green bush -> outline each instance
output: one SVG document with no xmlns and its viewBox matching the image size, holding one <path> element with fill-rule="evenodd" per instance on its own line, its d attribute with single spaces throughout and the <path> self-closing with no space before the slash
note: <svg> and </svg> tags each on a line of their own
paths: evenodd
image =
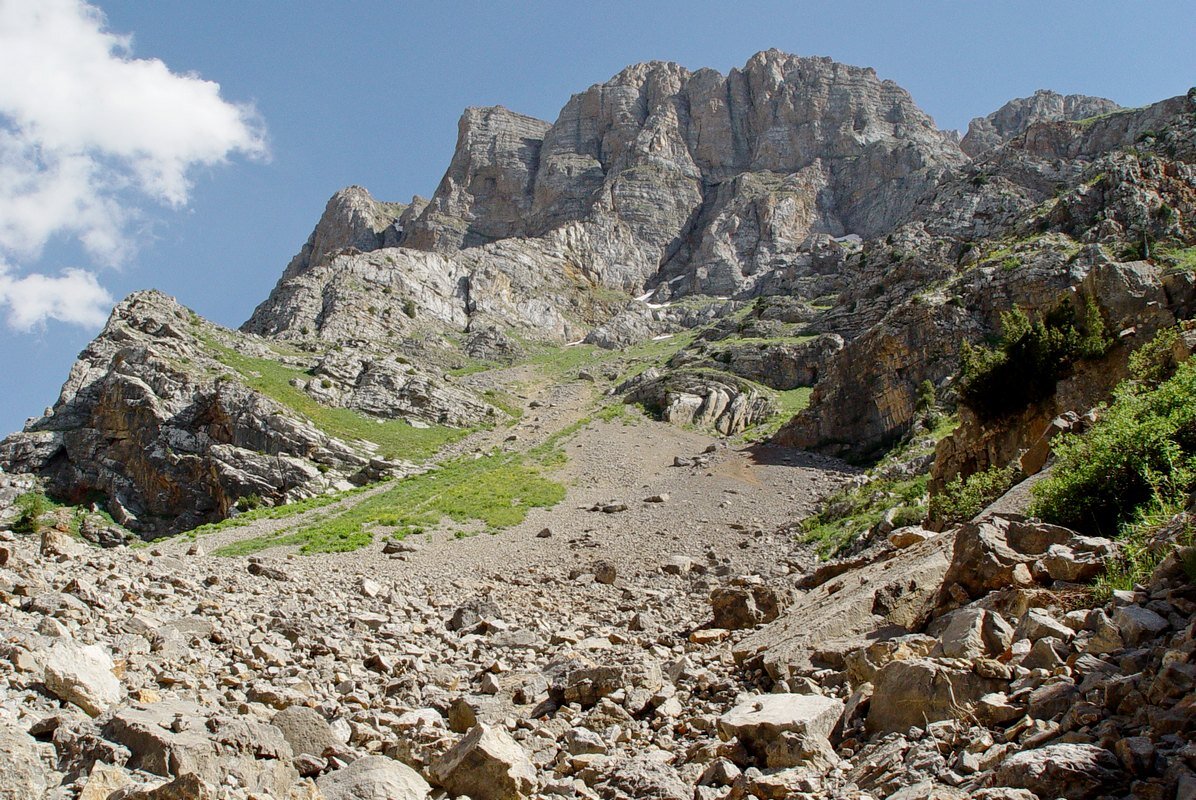
<svg viewBox="0 0 1196 800">
<path fill-rule="evenodd" d="M 17 497 L 15 504 L 19 514 L 12 524 L 12 531 L 20 533 L 38 533 L 41 528 L 41 519 L 50 508 L 50 504 L 45 496 L 39 492 L 27 492 Z"/>
<path fill-rule="evenodd" d="M 975 473 L 965 479 L 958 475 L 938 493 L 931 496 L 928 507 L 930 520 L 946 525 L 970 520 L 1014 485 L 1021 474 L 1016 467 L 1002 467 L 997 467 Z"/>
<path fill-rule="evenodd" d="M 263 501 L 259 494 L 254 493 L 238 498 L 235 505 L 238 510 L 242 512 L 250 511 L 258 508 L 263 505 Z"/>
<path fill-rule="evenodd" d="M 991 420 L 1016 412 L 1053 394 L 1056 382 L 1067 374 L 1077 360 L 1103 356 L 1111 344 L 1098 308 L 1090 299 L 1086 304 L 1083 321 L 1077 321 L 1070 303 L 1064 303 L 1038 320 L 1032 322 L 1023 310 L 1016 308 L 1001 315 L 1001 338 L 995 349 L 965 343 L 961 350 L 960 399 L 982 419 Z"/>
<path fill-rule="evenodd" d="M 883 519 L 888 511 L 895 508 L 894 525 L 898 527 L 921 522 L 925 508 L 923 504 L 929 476 L 924 474 L 910 478 L 878 478 L 860 486 L 851 486 L 834 493 L 823 501 L 821 511 L 801 521 L 800 542 L 813 545 L 819 556 L 825 559 L 836 556 Z"/>
<path fill-rule="evenodd" d="M 1132 354 L 1129 363 L 1129 371 L 1132 378 L 1149 387 L 1156 386 L 1173 376 L 1178 365 L 1175 359 L 1173 349 L 1175 343 L 1179 337 L 1179 329 L 1174 327 L 1160 330 L 1155 337 Z"/>
<path fill-rule="evenodd" d="M 1153 571 L 1177 547 L 1191 547 L 1195 535 L 1191 521 L 1182 514 L 1182 506 L 1155 501 L 1136 511 L 1134 520 L 1121 527 L 1118 555 L 1107 564 L 1105 573 L 1096 580 L 1092 588 L 1095 598 L 1101 602 L 1107 601 L 1115 590 L 1133 590 L 1134 586 L 1146 582 Z M 1172 545 L 1168 547 L 1155 539 L 1168 528 L 1172 529 Z M 1194 577 L 1187 561 L 1182 562 L 1189 578 Z"/>
<path fill-rule="evenodd" d="M 1139 509 L 1154 504 L 1182 503 L 1196 485 L 1196 358 L 1181 364 L 1171 378 L 1156 387 L 1131 381 L 1122 384 L 1097 423 L 1084 435 L 1064 435 L 1055 446 L 1057 461 L 1053 473 L 1034 488 L 1033 513 L 1050 522 L 1113 536 L 1121 523 L 1131 520 Z"/>
</svg>

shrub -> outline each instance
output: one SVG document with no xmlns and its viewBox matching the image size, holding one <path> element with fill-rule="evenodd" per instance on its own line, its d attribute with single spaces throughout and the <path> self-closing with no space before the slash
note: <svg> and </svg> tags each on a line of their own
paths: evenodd
<svg viewBox="0 0 1196 800">
<path fill-rule="evenodd" d="M 1023 310 L 1016 308 L 1001 315 L 1001 338 L 995 349 L 964 343 L 961 349 L 961 375 L 960 394 L 962 401 L 982 419 L 991 420 L 1018 411 L 1053 394 L 1056 382 L 1067 374 L 1075 362 L 1084 358 L 1098 358 L 1107 351 L 1111 343 L 1098 308 L 1090 299 L 1085 305 L 1083 322 L 1077 322 L 1071 304 L 1065 303 L 1033 323 Z"/>
<path fill-rule="evenodd" d="M 991 468 L 965 477 L 957 476 L 938 493 L 929 498 L 929 519 L 945 525 L 969 520 L 1002 495 L 1019 479 L 1020 472 L 1015 466 Z"/>
<path fill-rule="evenodd" d="M 1121 523 L 1129 521 L 1140 508 L 1156 503 L 1163 505 L 1182 501 L 1196 485 L 1196 360 L 1190 360 L 1179 366 L 1172 377 L 1155 387 L 1130 381 L 1122 384 L 1098 422 L 1084 435 L 1064 435 L 1055 447 L 1057 462 L 1052 474 L 1034 488 L 1033 513 L 1050 522 L 1112 535 Z"/>
<path fill-rule="evenodd" d="M 1182 512 L 1180 506 L 1164 503 L 1153 502 L 1137 510 L 1133 521 L 1122 526 L 1119 543 L 1119 554 L 1107 564 L 1105 573 L 1096 580 L 1093 586 L 1093 593 L 1098 602 L 1107 602 L 1115 590 L 1133 590 L 1135 585 L 1146 582 L 1153 571 L 1177 546 L 1190 548 L 1193 543 L 1194 533 L 1191 518 Z M 1189 577 L 1194 577 L 1186 559 L 1181 562 Z"/>
<path fill-rule="evenodd" d="M 1172 327 L 1159 331 L 1156 336 L 1132 354 L 1129 361 L 1129 371 L 1132 378 L 1150 387 L 1156 386 L 1173 376 L 1178 365 L 1175 359 L 1173 348 L 1179 336 L 1179 328 Z"/>
<path fill-rule="evenodd" d="M 19 512 L 12 525 L 12 531 L 20 533 L 38 533 L 41 528 L 41 519 L 49 509 L 49 503 L 44 495 L 39 492 L 26 492 L 18 497 L 14 503 Z"/>
<path fill-rule="evenodd" d="M 404 314 L 412 319 L 416 319 L 417 307 L 415 301 L 410 298 L 404 300 L 402 308 Z"/>
<path fill-rule="evenodd" d="M 242 512 L 250 511 L 261 507 L 263 503 L 262 498 L 255 493 L 240 497 L 236 502 L 236 508 Z"/>
</svg>

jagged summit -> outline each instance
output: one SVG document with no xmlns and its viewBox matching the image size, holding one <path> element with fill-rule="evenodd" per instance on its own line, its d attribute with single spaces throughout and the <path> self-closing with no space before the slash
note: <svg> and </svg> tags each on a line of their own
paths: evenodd
<svg viewBox="0 0 1196 800">
<path fill-rule="evenodd" d="M 971 120 L 967 133 L 960 144 L 964 152 L 973 157 L 978 157 L 1014 137 L 1024 132 L 1034 123 L 1053 121 L 1074 121 L 1093 117 L 1119 110 L 1121 106 L 1109 99 L 1082 95 L 1063 95 L 1053 91 L 1039 89 L 1032 96 L 1011 100 L 993 113 Z"/>
<path fill-rule="evenodd" d="M 698 294 L 748 297 L 810 280 L 808 253 L 826 238 L 854 234 L 868 237 L 889 231 L 944 175 L 967 158 L 898 85 L 877 78 L 874 70 L 769 50 L 725 76 L 709 68 L 692 72 L 676 64 L 657 61 L 634 65 L 572 97 L 551 125 L 498 106 L 467 109 L 460 120 L 455 154 L 435 193 L 424 207 L 381 207 L 360 196 L 369 213 L 335 198 L 309 243 L 317 257 L 299 254 L 270 297 L 246 324 L 246 330 L 295 337 L 303 330 L 333 340 L 359 324 L 359 300 L 344 296 L 350 286 L 391 285 L 390 297 L 373 296 L 364 306 L 378 308 L 382 331 L 398 332 L 409 327 L 397 312 L 411 298 L 441 324 L 471 326 L 499 319 L 537 338 L 570 339 L 603 320 L 580 307 L 577 292 L 603 286 L 636 295 L 653 290 L 658 301 Z M 387 253 L 326 258 L 373 242 Z"/>
</svg>

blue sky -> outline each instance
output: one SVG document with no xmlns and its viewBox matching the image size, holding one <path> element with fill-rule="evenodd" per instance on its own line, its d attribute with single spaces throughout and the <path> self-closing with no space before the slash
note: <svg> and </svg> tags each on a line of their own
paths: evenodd
<svg viewBox="0 0 1196 800">
<path fill-rule="evenodd" d="M 105 118 L 94 126 L 38 106 L 35 85 L 65 81 L 81 65 L 39 55 L 5 80 L 19 89 L 0 97 L 0 134 L 16 131 L 42 148 L 43 128 L 23 118 L 30 108 L 51 115 L 73 144 L 62 153 L 85 154 L 110 188 L 85 208 L 110 212 L 117 222 L 96 223 L 83 243 L 77 218 L 14 233 L 0 212 L 0 276 L 0 302 L 7 279 L 36 301 L 18 318 L 16 300 L 0 310 L 0 435 L 53 402 L 75 356 L 98 330 L 96 309 L 139 288 L 160 288 L 218 323 L 238 326 L 265 296 L 335 190 L 357 182 L 384 200 L 431 194 L 451 156 L 459 113 L 465 106 L 498 104 L 551 121 L 569 96 L 637 61 L 659 59 L 727 71 L 767 47 L 875 67 L 881 77 L 897 81 L 944 128 L 965 128 L 968 120 L 1038 88 L 1106 96 L 1126 105 L 1141 105 L 1184 92 L 1196 82 L 1196 16 L 1190 2 L 833 2 L 593 2 L 586 5 L 561 2 L 351 2 L 208 0 L 198 3 L 97 0 L 99 14 L 83 15 L 99 35 L 132 35 L 104 71 L 85 67 L 96 109 L 83 102 L 76 118 L 92 113 Z M 178 113 L 157 115 L 176 128 L 140 125 L 127 133 L 148 139 L 137 153 L 119 151 L 120 115 L 109 119 L 103 103 L 128 95 L 127 62 L 159 58 L 169 71 L 145 69 L 177 96 Z M 0 0 L 0 38 L 22 39 L 28 0 Z M 66 14 L 78 12 L 84 0 L 44 0 Z M 206 135 L 183 147 L 178 127 L 187 124 Z M 87 312 L 71 312 L 58 289 L 86 305 Z M 10 245 L 18 233 L 35 239 L 33 246 Z M 156 155 L 149 167 L 138 160 L 146 146 Z"/>
</svg>

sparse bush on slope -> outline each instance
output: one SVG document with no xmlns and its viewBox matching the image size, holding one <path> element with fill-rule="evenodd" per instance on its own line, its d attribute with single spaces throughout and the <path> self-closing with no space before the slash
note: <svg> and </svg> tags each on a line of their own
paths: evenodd
<svg viewBox="0 0 1196 800">
<path fill-rule="evenodd" d="M 1035 487 L 1034 513 L 1046 520 L 1082 530 L 1113 534 L 1142 508 L 1182 502 L 1196 486 L 1196 360 L 1190 360 L 1177 367 L 1174 375 L 1156 386 L 1144 380 L 1128 380 L 1114 393 L 1114 398 L 1093 427 L 1084 435 L 1062 437 L 1055 448 L 1057 463 L 1051 476 Z"/>
<path fill-rule="evenodd" d="M 1001 315 L 1001 338 L 996 347 L 974 346 L 965 342 L 961 351 L 960 399 L 982 419 L 993 420 L 1022 409 L 1051 395 L 1058 380 L 1066 375 L 1074 363 L 1083 358 L 1098 358 L 1106 352 L 1111 343 L 1098 308 L 1090 299 L 1085 306 L 1083 320 L 1077 320 L 1070 304 L 1065 303 L 1033 322 L 1023 310 L 1016 308 Z"/>
</svg>

